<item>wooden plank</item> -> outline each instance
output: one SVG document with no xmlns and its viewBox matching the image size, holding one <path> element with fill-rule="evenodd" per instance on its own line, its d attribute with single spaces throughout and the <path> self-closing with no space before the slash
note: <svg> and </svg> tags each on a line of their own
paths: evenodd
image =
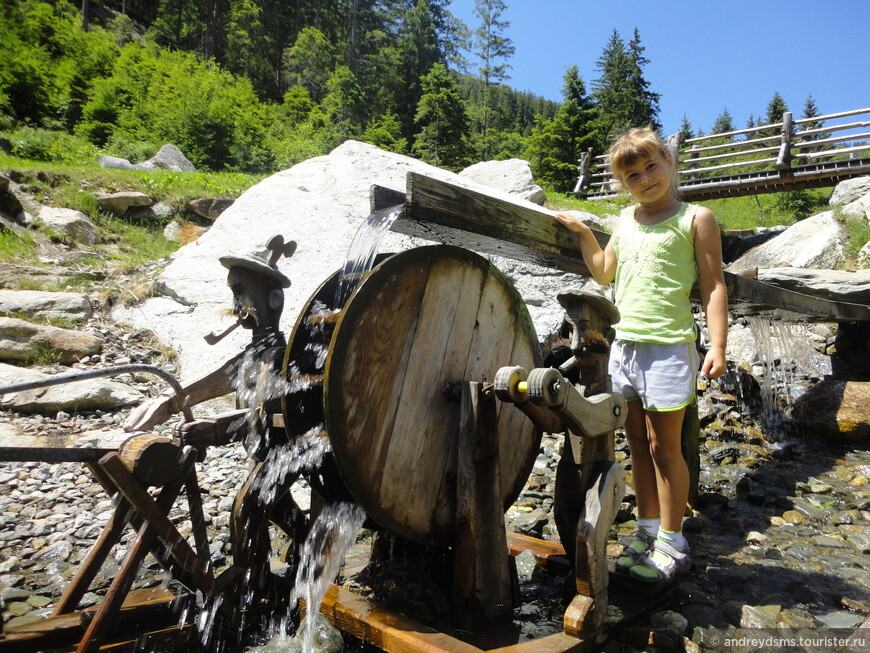
<svg viewBox="0 0 870 653">
<path fill-rule="evenodd" d="M 560 544 L 554 542 L 543 540 L 522 534 L 508 531 L 506 535 L 509 555 L 515 556 L 527 550 L 531 551 L 535 558 L 537 564 L 541 569 L 558 573 L 565 573 L 571 569 L 564 547 Z"/>
<path fill-rule="evenodd" d="M 18 626 L 11 627 L 7 625 L 0 637 L 0 653 L 28 653 L 71 644 L 79 640 L 84 630 L 83 623 L 87 623 L 97 611 L 101 603 L 83 610 L 50 617 Z M 167 589 L 160 587 L 132 590 L 126 596 L 120 608 L 118 627 L 115 631 L 129 625 L 133 619 L 137 620 L 166 611 L 169 619 L 175 618 L 169 611 L 177 597 Z"/>
<path fill-rule="evenodd" d="M 434 179 L 412 171 L 408 176 L 408 197 L 402 214 L 393 225 L 392 229 L 397 232 L 498 255 L 566 270 L 588 276 L 588 270 L 580 255 L 576 237 L 553 219 L 553 213 L 544 209 L 497 199 L 479 192 Z M 609 239 L 609 234 L 592 230 L 603 247 Z"/>
<path fill-rule="evenodd" d="M 332 585 L 327 591 L 320 608 L 321 613 L 336 627 L 363 642 L 374 645 L 387 653 L 484 653 L 482 649 L 471 645 L 400 614 L 388 611 L 373 605 L 363 597 L 359 597 L 348 590 Z"/>
<path fill-rule="evenodd" d="M 595 650 L 595 642 L 582 640 L 561 632 L 537 639 L 508 646 L 487 650 L 487 653 L 565 653 Z"/>
</svg>

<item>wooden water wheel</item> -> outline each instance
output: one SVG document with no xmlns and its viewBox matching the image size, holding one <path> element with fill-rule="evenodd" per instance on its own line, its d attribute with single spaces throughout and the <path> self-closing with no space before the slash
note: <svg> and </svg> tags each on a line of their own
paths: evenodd
<svg viewBox="0 0 870 653">
<path fill-rule="evenodd" d="M 376 522 L 398 535 L 423 544 L 451 545 L 456 513 L 456 473 L 459 420 L 458 390 L 463 381 L 492 382 L 499 367 L 510 364 L 533 368 L 542 364 L 534 326 L 518 293 L 500 271 L 482 257 L 464 249 L 440 245 L 413 249 L 382 259 L 364 279 L 339 313 L 325 316 L 321 305 L 330 306 L 336 283 L 335 276 L 317 290 L 296 324 L 284 362 L 289 381 L 306 381 L 304 390 L 285 398 L 285 424 L 298 434 L 322 420 L 331 443 L 334 462 L 352 496 Z M 512 503 L 524 485 L 538 452 L 540 433 L 524 414 L 508 403 L 498 406 L 499 468 L 501 495 L 505 508 Z M 331 331 L 326 357 L 311 340 L 323 337 L 325 331 Z"/>
</svg>

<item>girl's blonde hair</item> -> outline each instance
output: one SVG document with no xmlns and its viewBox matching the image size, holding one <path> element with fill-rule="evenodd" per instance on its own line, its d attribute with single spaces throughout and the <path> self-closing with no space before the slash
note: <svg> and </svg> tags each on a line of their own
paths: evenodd
<svg viewBox="0 0 870 653">
<path fill-rule="evenodd" d="M 673 164 L 671 176 L 671 191 L 674 197 L 678 197 L 678 188 L 679 184 L 676 169 L 676 163 L 667 144 L 656 131 L 646 128 L 633 128 L 616 138 L 609 152 L 611 170 L 614 176 L 624 186 L 623 173 L 642 158 L 648 158 L 658 153 L 666 160 Z"/>
</svg>

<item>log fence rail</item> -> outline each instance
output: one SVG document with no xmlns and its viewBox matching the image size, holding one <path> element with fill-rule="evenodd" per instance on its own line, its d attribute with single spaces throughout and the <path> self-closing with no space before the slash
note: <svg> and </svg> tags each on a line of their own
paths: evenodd
<svg viewBox="0 0 870 653">
<path fill-rule="evenodd" d="M 684 139 L 681 131 L 674 134 L 666 141 L 677 163 L 681 197 L 689 201 L 831 186 L 845 179 L 870 174 L 870 107 L 820 116 L 793 119 L 791 112 L 785 112 L 782 121 L 739 130 Z M 591 149 L 581 157 L 578 180 L 573 193 L 590 200 L 610 199 L 622 192 L 612 173 L 608 155 L 593 156 Z"/>
</svg>

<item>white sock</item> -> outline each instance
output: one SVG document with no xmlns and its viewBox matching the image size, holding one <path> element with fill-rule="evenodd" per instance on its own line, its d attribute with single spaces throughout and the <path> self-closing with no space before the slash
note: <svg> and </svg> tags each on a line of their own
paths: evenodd
<svg viewBox="0 0 870 653">
<path fill-rule="evenodd" d="M 637 521 L 638 526 L 652 536 L 656 537 L 659 532 L 661 519 L 659 518 L 639 518 Z"/>
<path fill-rule="evenodd" d="M 663 529 L 659 529 L 657 535 L 658 538 L 666 542 L 679 551 L 685 551 L 687 542 L 681 531 L 671 532 Z"/>
</svg>

